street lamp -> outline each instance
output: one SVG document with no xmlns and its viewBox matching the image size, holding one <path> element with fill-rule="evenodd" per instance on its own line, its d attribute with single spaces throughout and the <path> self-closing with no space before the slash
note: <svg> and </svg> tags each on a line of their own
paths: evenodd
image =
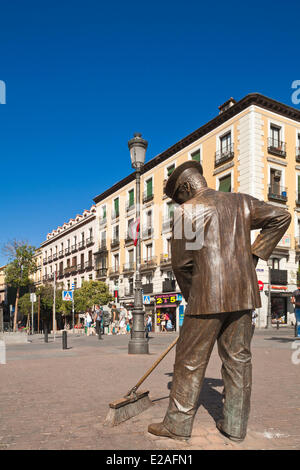
<svg viewBox="0 0 300 470">
<path fill-rule="evenodd" d="M 268 305 L 267 320 L 266 329 L 267 329 L 271 328 L 272 324 L 271 304 L 271 269 L 273 265 L 272 259 L 267 260 L 269 278 L 268 297 Z"/>
<path fill-rule="evenodd" d="M 137 234 L 136 255 L 136 267 L 135 286 L 132 335 L 128 345 L 128 354 L 149 354 L 148 342 L 146 338 L 144 320 L 143 300 L 142 295 L 141 266 L 141 246 L 140 229 Z M 147 141 L 143 139 L 140 133 L 135 133 L 134 138 L 128 141 L 132 166 L 136 171 L 136 220 L 140 222 L 140 183 L 141 173 L 144 165 L 146 150 L 148 145 Z"/>
</svg>

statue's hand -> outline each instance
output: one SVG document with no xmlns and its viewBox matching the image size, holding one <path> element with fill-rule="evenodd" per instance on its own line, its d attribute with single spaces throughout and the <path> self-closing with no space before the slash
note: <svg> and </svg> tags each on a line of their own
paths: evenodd
<svg viewBox="0 0 300 470">
<path fill-rule="evenodd" d="M 255 267 L 256 267 L 258 263 L 259 257 L 253 254 L 252 257 L 253 255 L 253 262 Z"/>
</svg>

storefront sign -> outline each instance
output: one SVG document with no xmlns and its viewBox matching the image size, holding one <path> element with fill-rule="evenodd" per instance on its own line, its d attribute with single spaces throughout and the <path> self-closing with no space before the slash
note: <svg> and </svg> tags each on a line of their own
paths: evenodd
<svg viewBox="0 0 300 470">
<path fill-rule="evenodd" d="M 179 305 L 179 327 L 181 327 L 183 323 L 184 317 L 184 308 L 182 304 L 180 307 Z"/>
<path fill-rule="evenodd" d="M 158 306 L 164 306 L 165 304 L 176 304 L 177 298 L 177 294 L 175 293 L 171 293 L 173 294 L 164 294 L 157 296 L 155 296 L 155 304 Z M 177 305 L 173 305 L 175 306 Z"/>
</svg>

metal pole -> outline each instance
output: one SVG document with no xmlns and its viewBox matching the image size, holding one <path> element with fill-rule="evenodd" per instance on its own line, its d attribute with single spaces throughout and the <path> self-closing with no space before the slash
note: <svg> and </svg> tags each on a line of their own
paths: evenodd
<svg viewBox="0 0 300 470">
<path fill-rule="evenodd" d="M 145 335 L 145 333 L 143 303 L 142 292 L 141 269 L 141 239 L 140 235 L 141 231 L 141 222 L 140 224 L 140 228 L 137 235 L 136 256 L 136 268 L 135 291 L 133 315 L 133 322 L 132 335 L 128 345 L 128 354 L 148 354 L 149 352 L 148 342 Z M 140 185 L 141 169 L 137 169 L 136 174 L 136 220 L 140 222 Z"/>
<path fill-rule="evenodd" d="M 271 267 L 269 267 L 269 279 L 268 296 L 268 305 L 267 320 L 266 329 L 272 328 L 271 327 Z"/>
<path fill-rule="evenodd" d="M 56 301 L 56 271 L 54 274 L 54 284 L 53 301 L 53 328 L 54 342 L 55 340 L 56 322 L 56 305 L 55 307 Z"/>
<path fill-rule="evenodd" d="M 32 298 L 31 299 L 32 308 L 31 309 L 31 319 L 32 323 L 31 328 L 31 333 L 33 336 L 34 332 L 34 323 L 33 325 L 34 317 L 34 309 L 33 294 L 31 294 Z"/>
<path fill-rule="evenodd" d="M 38 333 L 40 333 L 40 294 L 38 297 Z"/>
<path fill-rule="evenodd" d="M 72 289 L 72 320 L 73 336 L 74 334 L 75 321 L 74 310 L 74 289 Z"/>
</svg>

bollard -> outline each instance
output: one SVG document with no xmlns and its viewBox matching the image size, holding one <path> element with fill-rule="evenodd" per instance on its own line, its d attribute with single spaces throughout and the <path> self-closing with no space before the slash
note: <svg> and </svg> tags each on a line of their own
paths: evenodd
<svg viewBox="0 0 300 470">
<path fill-rule="evenodd" d="M 64 330 L 62 333 L 62 349 L 67 349 L 67 331 Z"/>
<path fill-rule="evenodd" d="M 277 319 L 277 331 L 279 328 L 279 321 Z"/>
<path fill-rule="evenodd" d="M 0 340 L 0 364 L 6 364 L 6 345 L 4 340 Z"/>
<path fill-rule="evenodd" d="M 103 340 L 102 335 L 102 330 L 101 332 L 102 326 L 101 328 L 101 323 L 100 321 L 98 332 L 98 338 L 99 340 Z"/>
<path fill-rule="evenodd" d="M 48 331 L 47 326 L 45 326 L 44 331 L 44 342 L 47 343 L 48 343 Z"/>
</svg>

